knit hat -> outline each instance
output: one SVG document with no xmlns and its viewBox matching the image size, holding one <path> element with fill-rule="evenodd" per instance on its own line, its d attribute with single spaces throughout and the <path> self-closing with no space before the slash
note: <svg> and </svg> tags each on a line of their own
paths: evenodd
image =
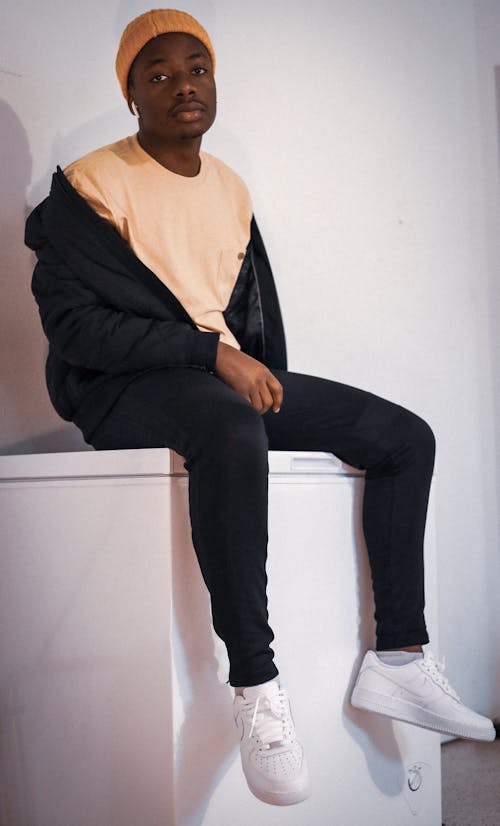
<svg viewBox="0 0 500 826">
<path fill-rule="evenodd" d="M 127 99 L 127 86 L 129 73 L 133 62 L 140 51 L 150 40 L 163 34 L 172 33 L 182 33 L 191 35 L 201 41 L 208 51 L 210 55 L 213 70 L 215 70 L 215 55 L 213 47 L 207 32 L 196 19 L 187 13 L 174 9 L 155 9 L 142 14 L 131 21 L 126 27 L 121 38 L 115 63 L 116 71 L 123 95 Z"/>
</svg>

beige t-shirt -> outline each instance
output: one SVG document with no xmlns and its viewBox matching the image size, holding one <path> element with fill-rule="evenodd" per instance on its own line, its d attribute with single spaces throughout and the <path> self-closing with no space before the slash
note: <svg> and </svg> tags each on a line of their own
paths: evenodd
<svg viewBox="0 0 500 826">
<path fill-rule="evenodd" d="M 140 260 L 160 278 L 181 303 L 200 330 L 220 332 L 223 341 L 239 349 L 239 344 L 227 327 L 222 314 L 228 303 L 249 242 L 252 207 L 247 187 L 235 172 L 214 157 L 202 151 L 200 173 L 194 177 L 187 177 L 170 172 L 150 156 L 139 144 L 136 134 L 92 152 L 68 166 L 64 171 L 68 180 L 98 214 L 112 223 Z"/>
</svg>

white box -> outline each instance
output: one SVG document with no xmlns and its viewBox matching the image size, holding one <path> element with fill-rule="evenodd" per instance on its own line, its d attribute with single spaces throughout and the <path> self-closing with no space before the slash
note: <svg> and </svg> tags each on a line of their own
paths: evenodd
<svg viewBox="0 0 500 826">
<path fill-rule="evenodd" d="M 0 823 L 4 826 L 263 826 L 334 826 L 440 825 L 440 736 L 351 708 L 348 699 L 362 651 L 373 644 L 373 607 L 368 566 L 359 522 L 364 478 L 328 454 L 270 452 L 269 576 L 270 620 L 276 635 L 274 648 L 283 683 L 290 691 L 296 725 L 308 756 L 314 795 L 299 805 L 283 808 L 263 804 L 248 792 L 240 766 L 224 646 L 211 629 L 210 604 L 190 540 L 186 477 L 182 459 L 166 449 L 0 457 L 0 511 L 2 531 L 0 622 L 0 677 L 1 757 Z M 426 569 L 429 625 L 436 648 L 434 537 L 432 507 L 428 519 Z"/>
</svg>

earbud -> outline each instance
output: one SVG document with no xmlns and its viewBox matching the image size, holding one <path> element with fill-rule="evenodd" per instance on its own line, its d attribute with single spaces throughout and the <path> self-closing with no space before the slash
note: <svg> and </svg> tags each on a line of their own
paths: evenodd
<svg viewBox="0 0 500 826">
<path fill-rule="evenodd" d="M 140 117 L 140 114 L 136 104 L 135 101 L 132 101 L 131 104 L 131 108 L 133 113 L 136 117 Z"/>
</svg>

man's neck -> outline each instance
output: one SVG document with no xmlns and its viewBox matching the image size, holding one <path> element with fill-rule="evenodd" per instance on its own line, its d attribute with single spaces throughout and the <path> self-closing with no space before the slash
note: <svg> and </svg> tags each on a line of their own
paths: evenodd
<svg viewBox="0 0 500 826">
<path fill-rule="evenodd" d="M 170 171 L 176 174 L 188 177 L 194 177 L 199 173 L 201 163 L 200 159 L 201 137 L 192 140 L 180 142 L 173 146 L 158 143 L 144 136 L 139 131 L 138 138 L 141 147 L 159 163 Z"/>
</svg>

